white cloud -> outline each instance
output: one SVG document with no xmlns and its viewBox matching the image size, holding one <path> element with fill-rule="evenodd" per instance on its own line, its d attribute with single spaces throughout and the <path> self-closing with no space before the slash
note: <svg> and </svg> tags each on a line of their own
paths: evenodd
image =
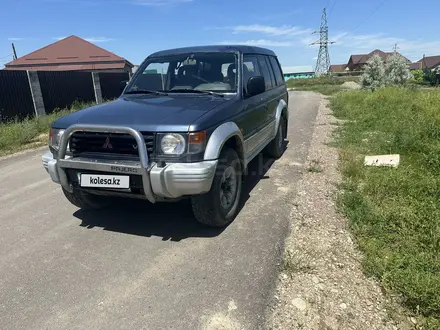
<svg viewBox="0 0 440 330">
<path fill-rule="evenodd" d="M 269 35 L 274 36 L 296 36 L 312 32 L 310 29 L 305 29 L 295 26 L 284 25 L 280 27 L 264 25 L 254 24 L 252 25 L 241 25 L 235 26 L 231 28 L 234 34 L 249 32 L 260 33 Z"/>
<path fill-rule="evenodd" d="M 8 40 L 11 41 L 18 41 L 25 40 L 25 38 L 13 37 L 9 37 Z"/>
<path fill-rule="evenodd" d="M 258 46 L 281 47 L 287 47 L 292 46 L 295 44 L 293 43 L 288 41 L 284 41 L 268 40 L 261 39 L 257 40 L 237 41 L 223 41 L 218 44 L 232 44 L 239 45 Z"/>
<path fill-rule="evenodd" d="M 112 41 L 115 39 L 103 37 L 87 37 L 89 38 L 85 38 L 83 39 L 92 43 L 100 43 Z"/>
<path fill-rule="evenodd" d="M 179 4 L 192 2 L 194 0 L 131 0 L 131 3 L 138 5 L 149 6 L 163 6 Z"/>
<path fill-rule="evenodd" d="M 368 53 L 376 49 L 379 49 L 386 52 L 390 52 L 393 50 L 393 46 L 397 43 L 398 51 L 403 55 L 414 61 L 420 59 L 424 54 L 429 55 L 436 55 L 440 54 L 440 40 L 434 40 L 430 41 L 422 40 L 409 40 L 404 38 L 388 36 L 382 33 L 357 35 L 342 32 L 330 39 L 336 41 L 336 43 L 330 47 L 337 49 L 347 49 L 347 59 L 352 54 L 356 54 Z"/>
<path fill-rule="evenodd" d="M 82 39 L 92 43 L 102 43 L 116 40 L 112 38 L 102 37 L 86 37 Z M 58 41 L 67 38 L 67 36 L 64 36 L 60 37 L 55 37 L 51 39 L 56 40 Z"/>
</svg>

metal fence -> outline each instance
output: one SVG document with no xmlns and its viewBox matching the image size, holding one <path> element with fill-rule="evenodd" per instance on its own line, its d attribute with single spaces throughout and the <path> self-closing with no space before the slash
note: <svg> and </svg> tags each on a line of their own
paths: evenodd
<svg viewBox="0 0 440 330">
<path fill-rule="evenodd" d="M 130 77 L 128 73 L 124 72 L 100 72 L 99 75 L 101 90 L 103 100 L 109 100 L 117 98 L 121 95 L 120 83 L 123 81 L 128 81 Z"/>
<path fill-rule="evenodd" d="M 91 102 L 95 101 L 95 95 L 91 72 L 61 71 L 39 71 L 38 76 L 40 84 L 46 112 L 48 114 L 52 113 L 56 108 L 60 109 L 68 107 L 76 101 L 83 102 Z"/>
<path fill-rule="evenodd" d="M 27 117 L 31 117 L 35 115 L 31 92 L 26 71 L 14 71 L 0 70 L 0 122 L 8 121 L 18 119 L 23 119 Z"/>
</svg>

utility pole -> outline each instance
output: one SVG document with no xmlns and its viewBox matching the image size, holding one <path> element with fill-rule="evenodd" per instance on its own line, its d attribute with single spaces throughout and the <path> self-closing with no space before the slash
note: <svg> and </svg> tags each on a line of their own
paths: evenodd
<svg viewBox="0 0 440 330">
<path fill-rule="evenodd" d="M 399 48 L 397 43 L 396 42 L 393 48 L 394 54 L 395 56 L 397 53 L 397 51 Z"/>
<path fill-rule="evenodd" d="M 13 56 L 13 60 L 16 60 L 17 58 L 17 56 L 15 48 L 14 43 L 12 43 Z"/>
<path fill-rule="evenodd" d="M 330 64 L 330 59 L 328 49 L 328 45 L 335 43 L 328 40 L 328 24 L 327 20 L 326 9 L 324 8 L 322 13 L 320 29 L 319 31 L 314 31 L 313 34 L 320 33 L 320 39 L 310 44 L 310 45 L 314 45 L 318 44 L 320 45 L 315 70 L 315 75 L 319 76 L 328 72 Z"/>
</svg>

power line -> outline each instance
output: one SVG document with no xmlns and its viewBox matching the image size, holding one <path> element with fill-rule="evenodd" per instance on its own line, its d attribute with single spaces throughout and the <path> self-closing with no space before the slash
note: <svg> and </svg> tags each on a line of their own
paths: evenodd
<svg viewBox="0 0 440 330">
<path fill-rule="evenodd" d="M 333 4 L 330 9 L 329 11 L 328 18 L 329 18 L 337 1 L 338 0 L 334 0 Z"/>
<path fill-rule="evenodd" d="M 350 33 L 354 31 L 361 25 L 366 21 L 376 12 L 384 5 L 387 0 L 383 0 L 367 17 L 357 25 L 354 29 L 349 32 Z"/>
<path fill-rule="evenodd" d="M 9 55 L 2 57 L 0 57 L 0 60 L 8 57 L 13 55 L 14 54 L 9 54 Z"/>
</svg>

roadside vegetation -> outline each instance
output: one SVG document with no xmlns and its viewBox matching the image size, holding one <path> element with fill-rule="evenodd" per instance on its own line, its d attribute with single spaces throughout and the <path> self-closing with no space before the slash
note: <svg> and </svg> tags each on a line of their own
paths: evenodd
<svg viewBox="0 0 440 330">
<path fill-rule="evenodd" d="M 337 77 L 327 76 L 323 76 L 319 77 L 304 79 L 289 79 L 286 83 L 288 88 L 292 88 L 296 90 L 307 91 L 313 91 L 318 92 L 325 95 L 332 95 L 344 89 L 340 86 L 346 82 L 358 82 L 360 78 L 355 76 Z"/>
<path fill-rule="evenodd" d="M 344 179 L 338 201 L 339 207 L 349 219 L 360 249 L 364 252 L 363 264 L 367 273 L 376 277 L 381 283 L 386 292 L 396 297 L 426 329 L 440 329 L 440 90 L 427 91 L 400 87 L 386 87 L 339 93 L 331 98 L 331 105 L 336 117 L 345 121 L 337 130 L 336 142 L 341 149 L 340 155 L 341 167 Z M 396 168 L 363 166 L 364 155 L 390 154 L 400 154 L 400 165 Z"/>
<path fill-rule="evenodd" d="M 57 110 L 46 116 L 35 118 L 30 118 L 22 120 L 16 120 L 0 124 L 0 156 L 2 156 L 23 150 L 41 146 L 48 144 L 48 135 L 51 123 L 57 119 L 78 110 L 82 109 L 95 104 L 93 103 L 75 102 L 67 109 Z"/>
</svg>

